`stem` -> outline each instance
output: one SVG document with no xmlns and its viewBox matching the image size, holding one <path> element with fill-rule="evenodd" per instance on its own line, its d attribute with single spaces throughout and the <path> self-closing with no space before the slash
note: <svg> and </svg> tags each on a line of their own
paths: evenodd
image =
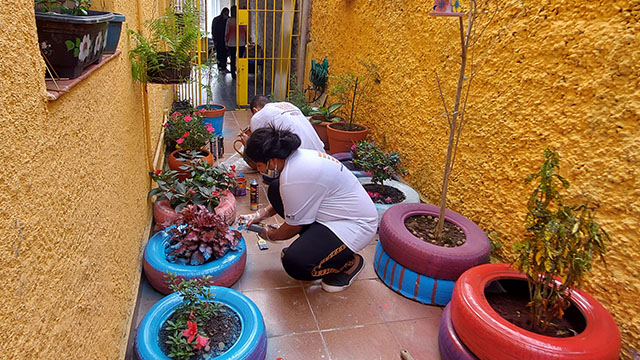
<svg viewBox="0 0 640 360">
<path fill-rule="evenodd" d="M 349 120 L 349 124 L 347 130 L 350 131 L 352 130 L 353 119 L 354 115 L 354 111 L 356 100 L 356 96 L 359 80 L 359 78 L 356 78 L 355 82 L 353 95 L 351 107 L 351 112 Z"/>
<path fill-rule="evenodd" d="M 462 51 L 461 52 L 461 62 L 458 82 L 454 106 L 449 134 L 443 181 L 440 203 L 440 211 L 437 225 L 434 234 L 435 238 L 441 239 L 445 219 L 446 199 L 448 184 L 451 171 L 451 163 L 456 132 L 455 131 L 457 124 L 460 102 L 464 79 L 467 57 L 467 45 L 465 38 L 464 26 L 462 17 L 460 17 L 459 22 L 460 38 Z M 470 4 L 468 31 L 470 31 L 472 26 L 473 0 Z"/>
</svg>

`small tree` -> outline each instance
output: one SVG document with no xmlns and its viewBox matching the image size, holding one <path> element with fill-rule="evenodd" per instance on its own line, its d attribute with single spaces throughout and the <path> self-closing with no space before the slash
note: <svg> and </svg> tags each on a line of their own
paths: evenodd
<svg viewBox="0 0 640 360">
<path fill-rule="evenodd" d="M 349 72 L 341 76 L 330 76 L 332 85 L 329 91 L 330 95 L 335 96 L 344 106 L 340 112 L 345 121 L 345 131 L 352 131 L 357 130 L 356 126 L 358 110 L 362 100 L 369 96 L 374 84 L 380 83 L 380 75 L 375 64 L 371 63 L 359 62 L 364 69 L 362 73 L 356 74 Z"/>
<path fill-rule="evenodd" d="M 371 183 L 376 184 L 383 185 L 383 181 L 392 179 L 394 175 L 399 173 L 405 175 L 405 170 L 400 166 L 401 158 L 397 152 L 388 152 L 384 151 L 373 142 L 363 140 L 352 146 L 355 154 L 353 162 L 367 171 L 371 173 Z"/>
<path fill-rule="evenodd" d="M 609 240 L 609 236 L 594 220 L 593 212 L 588 203 L 575 206 L 566 205 L 559 190 L 570 187 L 568 181 L 557 174 L 559 159 L 557 152 L 546 148 L 544 152 L 545 160 L 539 171 L 526 177 L 527 185 L 539 178 L 539 182 L 528 201 L 528 213 L 525 220 L 526 233 L 522 242 L 515 245 L 517 256 L 513 264 L 514 268 L 525 273 L 528 279 L 530 298 L 531 320 L 534 329 L 545 329 L 553 318 L 562 318 L 565 309 L 570 305 L 569 299 L 574 288 L 579 287 L 590 270 L 593 256 L 599 256 L 604 262 L 603 255 L 606 251 L 605 241 Z"/>
<path fill-rule="evenodd" d="M 480 38 L 499 12 L 506 9 L 522 3 L 522 1 L 485 1 L 469 0 L 469 7 L 466 31 L 462 16 L 458 16 L 461 48 L 459 73 L 453 109 L 449 112 L 442 89 L 438 72 L 434 70 L 439 93 L 445 112 L 443 116 L 447 118 L 449 126 L 448 143 L 440 202 L 440 210 L 438 223 L 434 232 L 434 237 L 440 240 L 445 220 L 446 200 L 449 181 L 457 153 L 457 147 L 465 121 L 465 112 L 472 81 L 484 62 L 483 56 L 486 52 L 474 57 L 473 51 Z M 525 11 L 523 7 L 518 14 L 514 16 L 511 23 L 495 36 L 489 47 L 490 48 L 519 16 Z M 434 10 L 450 1 L 434 0 Z M 459 7 L 458 1 L 454 7 Z M 476 31 L 479 26 L 481 31 Z"/>
</svg>

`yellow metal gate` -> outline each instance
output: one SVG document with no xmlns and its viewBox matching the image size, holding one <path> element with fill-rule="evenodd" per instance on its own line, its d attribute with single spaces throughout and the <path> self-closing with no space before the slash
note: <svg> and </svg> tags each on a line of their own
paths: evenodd
<svg viewBox="0 0 640 360">
<path fill-rule="evenodd" d="M 246 50 L 243 58 L 238 56 L 240 48 L 236 48 L 237 69 L 236 96 L 237 106 L 248 105 L 249 98 L 258 95 L 266 95 L 271 94 L 277 99 L 285 99 L 289 88 L 289 81 L 292 64 L 292 57 L 299 42 L 301 23 L 300 0 L 247 0 L 247 9 L 239 9 L 237 27 L 247 26 Z M 236 34 L 240 33 L 238 28 Z"/>
</svg>

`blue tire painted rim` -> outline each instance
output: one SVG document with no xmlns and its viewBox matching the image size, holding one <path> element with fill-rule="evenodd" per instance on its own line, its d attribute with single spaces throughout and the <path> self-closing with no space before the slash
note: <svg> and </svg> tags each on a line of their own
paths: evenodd
<svg viewBox="0 0 640 360">
<path fill-rule="evenodd" d="M 419 274 L 399 264 L 384 251 L 379 241 L 376 246 L 374 261 L 373 265 L 377 275 L 388 287 L 406 297 L 420 302 L 425 304 L 446 305 L 451 299 L 455 282 L 450 280 L 436 279 L 425 275 Z"/>
<path fill-rule="evenodd" d="M 231 308 L 240 317 L 241 327 L 240 335 L 235 344 L 226 352 L 216 357 L 215 360 L 237 360 L 241 359 L 254 360 L 264 360 L 266 356 L 267 341 L 263 317 L 257 306 L 246 296 L 232 289 L 222 287 L 210 286 L 211 291 L 215 296 L 215 301 Z M 135 349 L 140 360 L 171 360 L 161 349 L 159 345 L 159 331 L 165 322 L 182 302 L 181 297 L 175 293 L 165 297 L 153 306 L 144 317 L 137 330 Z"/>
<path fill-rule="evenodd" d="M 221 286 L 232 286 L 241 276 L 246 264 L 246 246 L 244 237 L 240 240 L 235 250 L 229 250 L 223 257 L 204 264 L 195 266 L 172 263 L 168 261 L 165 254 L 165 250 L 169 243 L 171 237 L 169 231 L 173 226 L 155 234 L 149 241 L 146 246 L 144 256 L 144 264 L 145 274 L 150 283 L 155 289 L 164 294 L 171 293 L 165 281 L 164 274 L 170 272 L 175 274 L 179 277 L 187 279 L 198 278 L 205 276 L 211 276 L 214 284 Z"/>
</svg>

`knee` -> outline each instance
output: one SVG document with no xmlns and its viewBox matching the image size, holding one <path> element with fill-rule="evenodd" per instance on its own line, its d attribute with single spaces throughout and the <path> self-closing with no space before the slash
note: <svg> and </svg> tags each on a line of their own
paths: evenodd
<svg viewBox="0 0 640 360">
<path fill-rule="evenodd" d="M 305 267 L 296 257 L 289 254 L 283 252 L 281 256 L 282 265 L 286 273 L 291 277 L 297 280 L 309 280 L 309 271 Z"/>
</svg>

